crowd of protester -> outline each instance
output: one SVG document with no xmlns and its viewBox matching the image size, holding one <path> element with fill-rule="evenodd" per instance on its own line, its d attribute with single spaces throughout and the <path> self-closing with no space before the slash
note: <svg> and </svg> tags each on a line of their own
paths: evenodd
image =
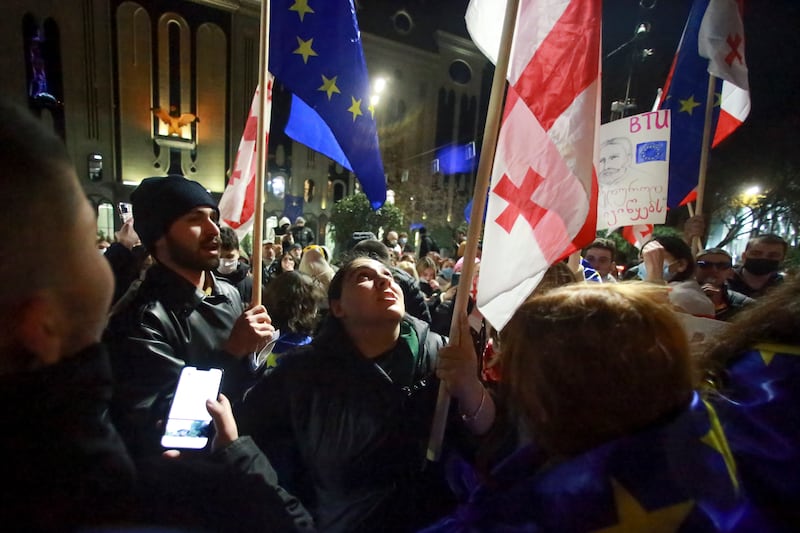
<svg viewBox="0 0 800 533">
<path fill-rule="evenodd" d="M 0 195 L 9 202 L 0 217 L 8 229 L 1 264 L 0 394 L 6 431 L 0 440 L 6 483 L 0 495 L 0 524 L 19 531 L 106 531 L 166 528 L 176 531 L 586 531 L 792 531 L 800 522 L 800 389 L 797 382 L 800 341 L 800 280 L 780 273 L 789 245 L 777 235 L 758 235 L 749 241 L 738 267 L 725 249 L 711 248 L 695 253 L 682 237 L 657 236 L 642 247 L 640 264 L 627 273 L 640 281 L 621 281 L 614 242 L 600 237 L 580 253 L 549 268 L 538 287 L 499 332 L 483 320 L 475 304 L 479 259 L 472 280 L 461 280 L 465 235 L 456 235 L 451 259 L 424 230 L 416 255 L 405 232 L 390 229 L 381 239 L 363 239 L 335 260 L 302 219 L 281 218 L 275 240 L 262 243 L 261 302 L 253 302 L 253 270 L 233 230 L 219 226 L 217 201 L 199 184 L 180 176 L 146 177 L 131 195 L 134 216 L 98 254 L 96 220 L 61 141 L 26 112 L 0 101 Z M 224 369 L 220 395 L 205 402 L 215 428 L 207 451 L 164 450 L 161 437 L 180 371 L 186 366 Z M 440 462 L 425 458 L 440 383 L 452 396 Z M 453 317 L 457 291 L 469 291 L 467 312 Z M 32 246 L 47 234 L 47 247 Z"/>
</svg>

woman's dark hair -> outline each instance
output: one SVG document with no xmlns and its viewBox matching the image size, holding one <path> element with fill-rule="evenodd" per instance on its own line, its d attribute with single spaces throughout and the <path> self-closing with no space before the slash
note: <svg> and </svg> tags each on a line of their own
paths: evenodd
<svg viewBox="0 0 800 533">
<path fill-rule="evenodd" d="M 690 247 L 685 241 L 678 237 L 669 235 L 663 235 L 652 238 L 648 242 L 657 242 L 663 247 L 665 251 L 671 255 L 677 260 L 684 260 L 686 263 L 686 268 L 684 271 L 675 273 L 670 282 L 678 282 L 693 279 L 695 267 L 695 259 Z"/>
<path fill-rule="evenodd" d="M 220 247 L 225 250 L 239 250 L 239 241 L 238 237 L 235 232 L 232 228 L 223 225 L 220 229 Z"/>
<path fill-rule="evenodd" d="M 283 270 L 283 266 L 282 263 L 285 257 L 290 257 L 296 268 L 298 266 L 299 262 L 287 251 L 282 254 L 278 262 L 278 270 L 280 274 L 285 273 L 290 271 L 287 271 Z"/>
<path fill-rule="evenodd" d="M 311 279 L 305 275 L 294 271 L 289 271 L 278 276 L 267 285 L 264 291 L 263 301 L 270 314 L 274 327 L 284 332 L 289 331 L 297 333 L 312 334 L 316 329 L 319 319 L 319 309 L 324 300 L 324 295 Z"/>
</svg>

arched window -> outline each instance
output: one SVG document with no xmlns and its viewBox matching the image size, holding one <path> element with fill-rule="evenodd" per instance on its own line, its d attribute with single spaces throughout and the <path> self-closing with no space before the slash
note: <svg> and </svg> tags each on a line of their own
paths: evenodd
<svg viewBox="0 0 800 533">
<path fill-rule="evenodd" d="M 313 201 L 315 189 L 315 182 L 309 178 L 304 181 L 304 199 L 305 203 L 310 203 Z"/>
<path fill-rule="evenodd" d="M 334 203 L 338 201 L 343 199 L 346 195 L 346 187 L 344 183 L 340 181 L 336 181 L 333 185 L 333 199 Z"/>
</svg>

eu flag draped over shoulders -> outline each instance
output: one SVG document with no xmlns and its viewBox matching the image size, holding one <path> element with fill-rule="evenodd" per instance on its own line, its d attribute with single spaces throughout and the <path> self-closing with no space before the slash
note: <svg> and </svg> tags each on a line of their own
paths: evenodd
<svg viewBox="0 0 800 533">
<path fill-rule="evenodd" d="M 271 9 L 269 70 L 293 95 L 292 107 L 286 133 L 292 138 L 329 157 L 355 173 L 373 208 L 377 209 L 384 203 L 386 196 L 386 182 L 378 145 L 377 128 L 369 101 L 369 81 L 358 27 L 352 0 L 272 0 Z"/>
<path fill-rule="evenodd" d="M 452 479 L 460 482 L 460 492 L 469 496 L 456 511 L 422 531 L 429 533 L 480 531 L 485 532 L 621 532 L 673 532 L 678 533 L 733 532 L 741 533 L 785 531 L 781 523 L 759 504 L 750 489 L 743 483 L 736 457 L 715 406 L 696 392 L 685 411 L 640 432 L 617 439 L 569 459 L 543 464 L 541 455 L 533 444 L 518 449 L 494 468 L 488 481 L 482 481 L 464 465 L 454 469 Z"/>
</svg>

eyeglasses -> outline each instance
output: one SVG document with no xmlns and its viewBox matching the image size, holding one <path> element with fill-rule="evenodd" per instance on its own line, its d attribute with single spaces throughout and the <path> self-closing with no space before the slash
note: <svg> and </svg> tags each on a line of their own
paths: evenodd
<svg viewBox="0 0 800 533">
<path fill-rule="evenodd" d="M 704 269 L 709 269 L 713 268 L 717 270 L 725 270 L 730 269 L 732 265 L 731 262 L 723 261 L 717 262 L 700 260 L 696 262 L 696 263 L 699 268 Z"/>
</svg>

